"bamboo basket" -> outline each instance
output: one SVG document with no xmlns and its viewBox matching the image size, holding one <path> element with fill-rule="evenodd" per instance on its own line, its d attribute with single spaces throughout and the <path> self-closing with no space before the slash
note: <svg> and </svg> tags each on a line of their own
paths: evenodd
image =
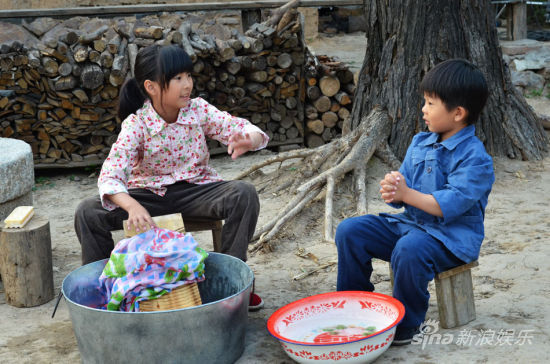
<svg viewBox="0 0 550 364">
<path fill-rule="evenodd" d="M 195 281 L 194 283 L 188 284 L 178 287 L 170 292 L 158 298 L 150 300 L 145 300 L 140 302 L 139 308 L 141 312 L 147 312 L 171 310 L 197 306 L 202 304 L 197 284 Z"/>
</svg>

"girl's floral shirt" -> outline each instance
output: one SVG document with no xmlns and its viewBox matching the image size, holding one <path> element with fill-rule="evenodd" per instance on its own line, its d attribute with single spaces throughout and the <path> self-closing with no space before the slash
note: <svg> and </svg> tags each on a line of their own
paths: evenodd
<svg viewBox="0 0 550 364">
<path fill-rule="evenodd" d="M 210 156 L 206 141 L 206 137 L 216 140 L 227 146 L 231 134 L 240 133 L 261 132 L 264 141 L 256 150 L 264 148 L 269 140 L 268 136 L 248 121 L 219 110 L 201 98 L 197 97 L 189 102 L 188 106 L 180 110 L 177 120 L 171 124 L 166 123 L 154 109 L 149 99 L 136 113 L 129 116 L 123 121 L 117 141 L 112 145 L 110 152 L 103 165 L 98 181 L 99 192 L 103 207 L 110 211 L 118 207 L 104 196 L 127 191 L 132 188 L 145 188 L 161 196 L 166 193 L 166 186 L 181 181 L 197 184 L 204 184 L 223 180 L 208 164 Z"/>
</svg>

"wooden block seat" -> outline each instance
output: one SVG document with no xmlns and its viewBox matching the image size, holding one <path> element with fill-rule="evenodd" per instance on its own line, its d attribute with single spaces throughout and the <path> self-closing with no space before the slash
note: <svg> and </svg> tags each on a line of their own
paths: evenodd
<svg viewBox="0 0 550 364">
<path fill-rule="evenodd" d="M 182 232 L 194 232 L 212 230 L 213 248 L 215 252 L 220 252 L 221 248 L 222 232 L 223 224 L 222 220 L 187 219 L 183 220 L 181 213 L 172 214 L 152 217 L 153 220 L 159 227 Z M 127 223 L 126 219 L 123 223 L 125 237 L 130 237 L 136 234 L 135 230 L 127 230 Z"/>
<path fill-rule="evenodd" d="M 452 328 L 463 325 L 476 319 L 471 269 L 479 265 L 477 260 L 437 274 L 435 278 L 436 294 L 441 328 Z M 390 279 L 393 288 L 393 272 L 390 264 Z"/>
</svg>

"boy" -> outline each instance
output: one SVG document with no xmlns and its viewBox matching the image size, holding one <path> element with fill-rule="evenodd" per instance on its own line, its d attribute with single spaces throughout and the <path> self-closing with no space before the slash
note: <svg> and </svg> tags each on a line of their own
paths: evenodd
<svg viewBox="0 0 550 364">
<path fill-rule="evenodd" d="M 428 284 L 438 273 L 477 259 L 484 236 L 484 212 L 494 179 L 492 159 L 486 152 L 482 143 L 475 135 L 474 124 L 488 97 L 488 88 L 484 77 L 477 67 L 464 60 L 455 59 L 440 63 L 426 74 L 419 88 L 424 95 L 423 118 L 430 132 L 421 132 L 414 137 L 409 147 L 399 172 L 388 173 L 380 183 L 382 200 L 394 207 L 405 207 L 405 212 L 397 214 L 366 215 L 347 219 L 338 225 L 335 238 L 339 257 L 337 284 L 337 290 L 356 290 L 373 291 L 374 287 L 370 280 L 372 271 L 371 258 L 390 261 L 394 276 L 393 296 L 404 304 L 406 312 L 404 319 L 397 328 L 393 345 L 409 344 L 425 317 L 429 302 Z"/>
</svg>

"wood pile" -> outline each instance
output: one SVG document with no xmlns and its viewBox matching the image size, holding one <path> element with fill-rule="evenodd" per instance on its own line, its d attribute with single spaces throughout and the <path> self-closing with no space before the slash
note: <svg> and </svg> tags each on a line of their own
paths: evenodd
<svg viewBox="0 0 550 364">
<path fill-rule="evenodd" d="M 322 145 L 337 137 L 341 137 L 344 123 L 349 117 L 351 110 L 352 102 L 355 91 L 354 75 L 345 64 L 326 56 L 314 56 L 310 54 L 305 70 L 306 90 L 305 115 L 306 137 L 305 144 L 312 148 Z"/>
<path fill-rule="evenodd" d="M 180 45 L 193 59 L 194 96 L 200 96 L 220 109 L 249 120 L 270 135 L 270 146 L 289 144 L 303 144 L 306 132 L 304 127 L 305 113 L 312 105 L 305 105 L 306 99 L 317 102 L 318 118 L 326 124 L 318 135 L 325 142 L 339 133 L 338 122 L 344 115 L 331 122 L 328 112 L 339 113 L 331 104 L 327 111 L 318 99 L 335 87 L 326 77 L 334 77 L 339 71 L 331 65 L 320 67 L 329 71 L 312 73 L 305 79 L 306 49 L 301 32 L 301 23 L 295 9 L 289 9 L 276 24 L 257 23 L 245 32 L 239 29 L 241 20 L 226 16 L 216 17 L 182 14 L 164 14 L 139 18 L 131 17 L 104 19 L 76 17 L 64 21 L 42 18 L 22 25 L 41 41 L 27 48 L 17 41 L 0 46 L 0 136 L 22 139 L 32 146 L 36 167 L 61 165 L 78 166 L 102 163 L 117 136 L 121 122 L 116 115 L 119 90 L 124 81 L 133 75 L 133 67 L 138 49 L 155 43 Z M 322 90 L 318 97 L 306 95 L 306 83 Z M 216 141 L 210 141 L 210 153 L 225 152 Z M 310 147 L 319 144 L 319 140 L 307 143 Z M 341 105 L 349 105 L 349 100 L 343 99 Z M 334 94 L 329 96 L 334 101 L 338 95 Z M 308 112 L 310 121 L 313 114 Z M 320 76 L 317 82 L 311 81 Z"/>
</svg>

